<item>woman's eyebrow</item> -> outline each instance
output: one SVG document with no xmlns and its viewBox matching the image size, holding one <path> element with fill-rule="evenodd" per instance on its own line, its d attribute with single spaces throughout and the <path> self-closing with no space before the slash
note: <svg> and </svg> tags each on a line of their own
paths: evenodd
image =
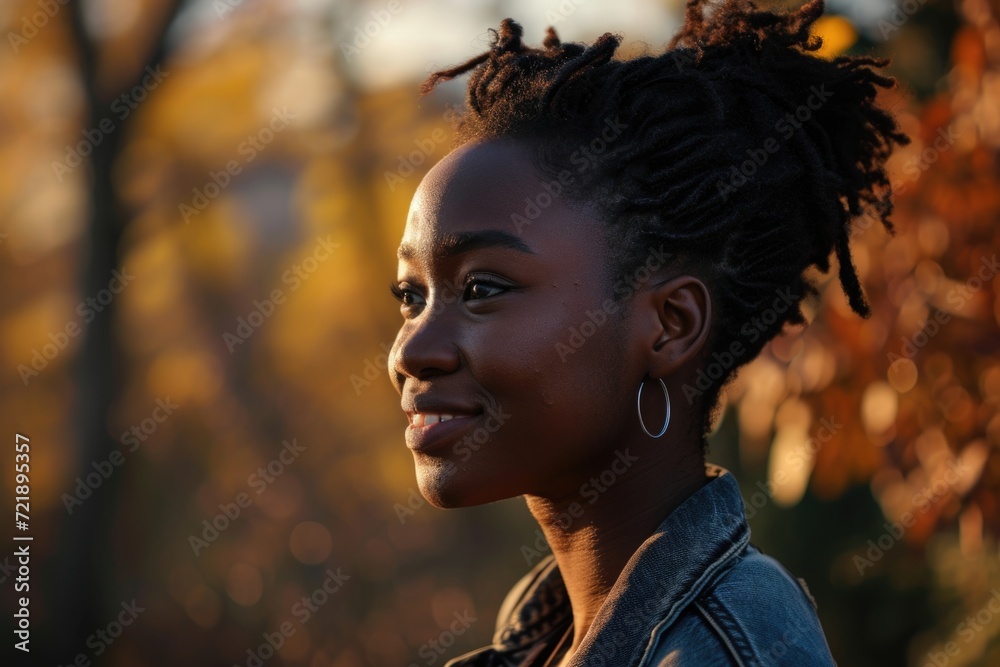
<svg viewBox="0 0 1000 667">
<path fill-rule="evenodd" d="M 522 241 L 520 237 L 501 230 L 483 230 L 479 231 L 453 233 L 445 235 L 435 244 L 434 251 L 437 258 L 448 258 L 477 249 L 496 247 L 507 248 L 530 254 L 536 254 L 534 250 Z M 416 249 L 411 244 L 403 243 L 397 251 L 398 258 L 402 260 L 410 260 L 416 255 Z"/>
</svg>

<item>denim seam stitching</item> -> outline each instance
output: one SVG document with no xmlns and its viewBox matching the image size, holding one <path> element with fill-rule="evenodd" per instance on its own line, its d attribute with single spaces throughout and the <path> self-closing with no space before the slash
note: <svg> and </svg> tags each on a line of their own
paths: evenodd
<svg viewBox="0 0 1000 667">
<path fill-rule="evenodd" d="M 742 658 L 748 661 L 756 661 L 756 656 L 751 643 L 744 629 L 730 612 L 714 594 L 710 594 L 701 598 L 706 610 L 714 615 L 714 619 L 728 635 L 730 640 Z"/>
<path fill-rule="evenodd" d="M 693 604 L 701 614 L 709 625 L 713 628 L 723 644 L 725 645 L 736 662 L 737 667 L 745 667 L 743 660 L 736 648 L 733 645 L 728 636 L 722 629 L 711 615 L 697 599 Z"/>
<path fill-rule="evenodd" d="M 692 602 L 702 591 L 705 587 L 728 571 L 734 563 L 734 559 L 744 552 L 749 543 L 750 531 L 746 527 L 738 533 L 737 538 L 724 554 L 711 564 L 694 583 L 686 594 L 679 598 L 659 622 L 655 624 L 649 636 L 645 650 L 641 654 L 639 662 L 635 664 L 635 652 L 630 659 L 630 664 L 645 665 L 666 629 L 670 627 L 684 608 Z"/>
</svg>

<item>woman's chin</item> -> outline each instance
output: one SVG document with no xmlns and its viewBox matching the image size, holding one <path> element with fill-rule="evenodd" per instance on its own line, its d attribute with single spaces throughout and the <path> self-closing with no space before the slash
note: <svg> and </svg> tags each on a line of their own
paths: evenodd
<svg viewBox="0 0 1000 667">
<path fill-rule="evenodd" d="M 498 494 L 489 482 L 494 480 L 477 479 L 467 471 L 451 466 L 422 465 L 418 464 L 416 469 L 418 486 L 420 493 L 428 503 L 440 509 L 448 509 L 475 506 L 511 497 L 511 495 Z"/>
</svg>

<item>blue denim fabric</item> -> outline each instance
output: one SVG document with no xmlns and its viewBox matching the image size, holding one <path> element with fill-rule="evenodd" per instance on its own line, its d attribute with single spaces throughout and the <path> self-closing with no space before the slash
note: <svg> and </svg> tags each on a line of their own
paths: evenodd
<svg viewBox="0 0 1000 667">
<path fill-rule="evenodd" d="M 571 667 L 762 667 L 766 666 L 825 667 L 835 665 L 817 616 L 815 603 L 802 580 L 792 576 L 776 561 L 749 543 L 750 532 L 739 487 L 732 474 L 717 466 L 708 466 L 709 482 L 679 505 L 638 549 L 616 581 L 571 663 Z M 451 659 L 444 667 L 540 667 L 573 620 L 569 600 L 553 555 L 549 553 L 510 589 L 497 615 L 493 644 Z"/>
</svg>

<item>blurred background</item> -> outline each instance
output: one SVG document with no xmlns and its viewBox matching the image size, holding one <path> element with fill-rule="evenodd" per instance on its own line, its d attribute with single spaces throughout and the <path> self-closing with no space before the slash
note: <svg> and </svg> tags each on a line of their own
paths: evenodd
<svg viewBox="0 0 1000 667">
<path fill-rule="evenodd" d="M 465 76 L 419 98 L 417 87 L 430 70 L 463 61 L 489 47 L 489 30 L 511 15 L 536 46 L 552 24 L 564 41 L 591 41 L 606 30 L 625 34 L 621 57 L 663 48 L 682 19 L 680 0 L 387 1 L 295 0 L 3 0 L 0 54 L 0 409 L 4 507 L 14 510 L 16 433 L 30 438 L 30 525 L 31 547 L 31 657 L 4 647 L 17 664 L 374 666 L 431 666 L 490 642 L 497 607 L 510 586 L 546 553 L 521 498 L 447 513 L 427 505 L 418 493 L 397 396 L 387 378 L 386 357 L 402 319 L 388 290 L 409 201 L 423 174 L 451 148 L 450 114 L 464 102 Z M 875 315 L 865 322 L 850 312 L 832 271 L 814 322 L 773 342 L 728 391 L 709 455 L 741 480 L 755 543 L 809 583 L 837 663 L 857 666 L 1000 665 L 1000 264 L 1000 3 L 995 0 L 831 0 L 816 30 L 825 39 L 824 56 L 864 53 L 890 57 L 900 87 L 883 95 L 914 142 L 895 153 L 889 167 L 898 195 L 894 237 L 868 219 L 858 220 L 852 246 Z M 0 559 L 5 625 L 15 609 L 16 543 L 5 537 Z"/>
</svg>

